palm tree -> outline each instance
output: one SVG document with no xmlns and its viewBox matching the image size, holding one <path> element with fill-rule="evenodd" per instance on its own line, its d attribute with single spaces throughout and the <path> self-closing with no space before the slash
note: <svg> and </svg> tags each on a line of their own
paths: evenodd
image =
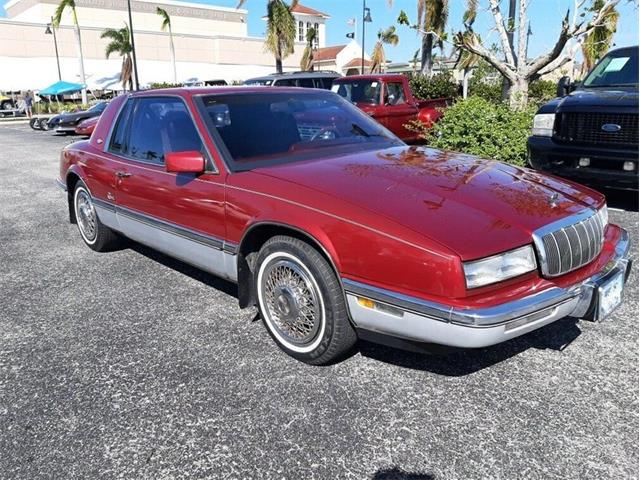
<svg viewBox="0 0 640 480">
<path fill-rule="evenodd" d="M 614 35 L 616 31 L 619 18 L 619 14 L 614 5 L 610 5 L 606 10 L 603 21 L 590 32 L 585 38 L 582 45 L 582 51 L 584 59 L 582 70 L 584 76 L 609 49 L 612 43 Z M 604 0 L 594 0 L 593 4 L 590 10 L 597 12 L 605 6 Z"/>
<path fill-rule="evenodd" d="M 317 32 L 314 27 L 307 30 L 306 39 L 307 43 L 301 59 L 300 65 L 301 71 L 313 71 L 314 46 L 313 46 L 317 38 Z"/>
<path fill-rule="evenodd" d="M 448 15 L 448 0 L 418 0 L 418 25 L 421 25 L 423 30 L 421 63 L 421 73 L 427 76 L 431 76 L 433 65 L 433 47 L 437 46 L 442 49 L 443 47 L 443 34 L 444 36 Z"/>
<path fill-rule="evenodd" d="M 87 104 L 88 102 L 86 88 L 85 89 L 86 81 L 82 49 L 81 34 L 77 16 L 75 0 L 61 0 L 55 11 L 52 19 L 53 27 L 56 28 L 60 25 L 64 11 L 67 9 L 71 9 L 73 23 L 75 27 L 75 32 L 77 44 L 79 61 L 81 83 L 83 84 L 82 95 L 82 103 Z"/>
<path fill-rule="evenodd" d="M 384 49 L 384 44 L 397 45 L 399 41 L 395 26 L 391 26 L 384 30 L 380 30 L 378 33 L 378 40 L 374 47 L 371 58 L 372 65 L 371 66 L 371 73 L 380 73 L 386 64 L 386 57 Z"/>
<path fill-rule="evenodd" d="M 265 41 L 265 45 L 267 50 L 274 54 L 276 65 L 276 70 L 279 74 L 283 72 L 282 63 L 285 58 L 294 52 L 294 47 L 296 31 L 296 25 L 291 10 L 297 6 L 299 2 L 298 0 L 292 0 L 290 5 L 283 0 L 268 0 L 267 7 L 267 33 Z M 239 0 L 237 8 L 239 8 L 244 4 L 246 0 Z"/>
<path fill-rule="evenodd" d="M 105 54 L 107 59 L 113 53 L 118 53 L 122 58 L 121 80 L 124 90 L 127 91 L 127 82 L 129 86 L 129 90 L 133 90 L 132 64 L 131 51 L 132 53 L 131 39 L 129 27 L 125 23 L 125 27 L 118 29 L 107 29 L 102 32 L 101 39 L 107 38 L 111 40 L 106 47 Z"/>
<path fill-rule="evenodd" d="M 166 10 L 162 9 L 161 7 L 157 7 L 156 12 L 162 19 L 161 28 L 162 32 L 168 30 L 169 34 L 171 58 L 173 67 L 173 80 L 174 84 L 177 84 L 177 75 L 176 64 L 175 51 L 172 33 L 171 20 L 169 15 Z"/>
</svg>

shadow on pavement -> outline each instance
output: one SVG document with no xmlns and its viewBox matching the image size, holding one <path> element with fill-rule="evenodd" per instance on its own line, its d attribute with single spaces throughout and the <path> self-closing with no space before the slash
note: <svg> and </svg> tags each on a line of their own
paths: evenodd
<svg viewBox="0 0 640 480">
<path fill-rule="evenodd" d="M 123 248 L 128 248 L 149 258 L 161 264 L 190 277 L 206 285 L 221 291 L 232 296 L 237 297 L 237 286 L 233 283 L 199 269 L 181 261 L 168 256 L 160 252 L 133 241 L 128 240 Z"/>
<path fill-rule="evenodd" d="M 449 353 L 433 354 L 412 352 L 363 341 L 359 342 L 359 350 L 362 355 L 376 360 L 411 369 L 427 371 L 438 375 L 449 376 L 462 376 L 471 374 L 504 361 L 531 348 L 561 351 L 578 337 L 581 333 L 578 323 L 579 319 L 569 318 L 564 318 L 530 333 L 503 343 L 490 347 L 479 349 L 464 349 L 453 350 Z"/>
<path fill-rule="evenodd" d="M 371 479 L 372 480 L 435 480 L 436 478 L 433 474 L 425 473 L 407 472 L 397 467 L 393 467 L 386 469 L 381 469 L 375 472 Z"/>
</svg>

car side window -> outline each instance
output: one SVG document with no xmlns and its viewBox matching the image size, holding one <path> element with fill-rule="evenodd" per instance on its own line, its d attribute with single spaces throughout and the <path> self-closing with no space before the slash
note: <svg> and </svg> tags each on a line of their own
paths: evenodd
<svg viewBox="0 0 640 480">
<path fill-rule="evenodd" d="M 304 88 L 314 88 L 314 82 L 312 78 L 301 78 L 299 79 L 298 80 L 298 86 Z"/>
<path fill-rule="evenodd" d="M 109 151 L 118 154 L 124 154 L 126 151 L 126 146 L 129 121 L 134 102 L 134 100 L 129 99 L 124 106 L 123 106 L 117 119 L 115 125 L 111 138 L 109 146 Z"/>
<path fill-rule="evenodd" d="M 176 98 L 158 97 L 138 98 L 132 118 L 129 141 L 128 156 L 137 160 L 163 165 L 165 154 L 170 152 L 193 151 L 199 151 L 204 153 L 204 148 L 196 128 L 184 102 Z"/>
<path fill-rule="evenodd" d="M 390 105 L 398 105 L 406 103 L 406 100 L 404 94 L 403 84 L 398 82 L 396 83 L 387 83 L 387 103 Z"/>
</svg>

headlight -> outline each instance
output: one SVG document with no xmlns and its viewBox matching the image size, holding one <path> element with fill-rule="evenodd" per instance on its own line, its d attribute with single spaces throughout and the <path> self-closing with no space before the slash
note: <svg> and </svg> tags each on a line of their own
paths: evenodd
<svg viewBox="0 0 640 480">
<path fill-rule="evenodd" d="M 536 261 L 532 245 L 528 245 L 514 250 L 475 261 L 465 262 L 463 266 L 466 280 L 467 288 L 471 289 L 495 283 L 527 273 L 536 269 Z"/>
<path fill-rule="evenodd" d="M 597 211 L 598 218 L 599 218 L 604 231 L 605 228 L 608 224 L 609 219 L 608 218 L 608 211 L 606 203 Z"/>
<path fill-rule="evenodd" d="M 532 135 L 537 136 L 542 136 L 551 137 L 553 133 L 553 129 L 555 120 L 555 113 L 549 114 L 538 114 L 534 116 L 533 126 L 532 131 Z"/>
</svg>

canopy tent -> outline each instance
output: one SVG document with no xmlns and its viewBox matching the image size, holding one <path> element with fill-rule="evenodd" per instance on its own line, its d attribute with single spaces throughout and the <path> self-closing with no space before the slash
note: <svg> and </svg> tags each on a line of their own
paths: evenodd
<svg viewBox="0 0 640 480">
<path fill-rule="evenodd" d="M 57 95 L 73 93 L 81 91 L 85 87 L 81 84 L 62 81 L 59 81 L 46 88 L 39 91 L 38 94 L 41 95 Z"/>
</svg>

